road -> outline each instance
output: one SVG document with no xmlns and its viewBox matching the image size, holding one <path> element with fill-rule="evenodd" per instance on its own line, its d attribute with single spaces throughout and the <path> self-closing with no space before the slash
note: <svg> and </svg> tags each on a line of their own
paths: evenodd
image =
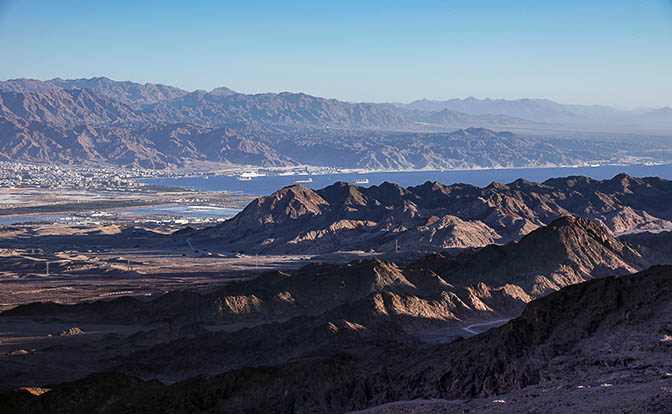
<svg viewBox="0 0 672 414">
<path fill-rule="evenodd" d="M 491 321 L 473 324 L 467 326 L 462 328 L 462 329 L 471 334 L 474 335 L 481 333 L 493 327 L 497 327 L 502 325 L 511 319 L 510 317 L 506 319 L 502 319 Z M 483 327 L 487 327 L 486 329 L 478 330 L 474 330 L 474 328 L 479 327 Z"/>
</svg>

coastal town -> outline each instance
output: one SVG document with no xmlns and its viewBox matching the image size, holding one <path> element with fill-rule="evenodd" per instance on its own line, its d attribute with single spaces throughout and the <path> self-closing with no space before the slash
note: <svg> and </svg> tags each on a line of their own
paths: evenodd
<svg viewBox="0 0 672 414">
<path fill-rule="evenodd" d="M 135 180 L 139 178 L 150 178 L 157 175 L 156 171 L 136 168 L 118 168 L 106 166 L 94 167 L 75 167 L 52 164 L 37 164 L 0 161 L 0 188 L 35 188 L 54 189 L 63 188 L 97 190 L 112 190 L 116 191 L 123 190 L 140 191 L 145 185 Z"/>
<path fill-rule="evenodd" d="M 31 226 L 42 225 L 91 226 L 115 224 L 148 226 L 155 229 L 170 229 L 186 225 L 197 226 L 216 223 L 229 219 L 251 200 L 252 196 L 224 191 L 204 191 L 172 186 L 163 186 L 144 183 L 139 180 L 161 176 L 160 172 L 136 168 L 118 168 L 106 166 L 94 167 L 75 167 L 59 165 L 46 165 L 11 162 L 0 162 L 0 226 Z"/>
</svg>

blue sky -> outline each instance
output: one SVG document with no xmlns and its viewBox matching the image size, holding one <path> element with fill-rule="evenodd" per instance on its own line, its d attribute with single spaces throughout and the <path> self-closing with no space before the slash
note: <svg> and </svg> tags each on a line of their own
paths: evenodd
<svg viewBox="0 0 672 414">
<path fill-rule="evenodd" d="M 0 0 L 0 79 L 27 77 L 40 79 L 107 76 L 113 79 L 170 84 L 190 90 L 226 86 L 244 93 L 292 91 L 352 101 L 409 101 L 420 98 L 443 99 L 469 96 L 513 99 L 524 97 L 550 98 L 563 103 L 606 104 L 630 107 L 672 105 L 672 0 L 610 1 L 361 1 L 128 1 L 23 1 Z"/>
</svg>

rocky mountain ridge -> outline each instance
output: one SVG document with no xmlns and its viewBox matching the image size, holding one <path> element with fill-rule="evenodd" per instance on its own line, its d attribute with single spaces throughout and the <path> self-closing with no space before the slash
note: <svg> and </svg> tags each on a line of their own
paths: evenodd
<svg viewBox="0 0 672 414">
<path fill-rule="evenodd" d="M 69 129 L 36 121 L 14 120 L 0 118 L 0 134 L 6 138 L 0 142 L 0 156 L 6 160 L 77 165 L 82 164 L 91 165 L 105 163 L 117 165 L 160 169 L 174 167 L 186 167 L 201 162 L 210 162 L 222 165 L 255 165 L 268 167 L 296 165 L 296 161 L 278 152 L 266 143 L 248 135 L 227 127 L 217 128 L 200 127 L 189 124 L 176 124 L 165 126 L 144 126 L 128 127 L 106 126 L 80 126 Z"/>
<path fill-rule="evenodd" d="M 470 128 L 449 133 L 391 133 L 368 131 L 283 127 L 238 122 L 216 127 L 208 127 L 187 123 L 167 124 L 147 122 L 136 110 L 125 108 L 133 117 L 118 117 L 118 111 L 101 101 L 93 105 L 99 113 L 86 117 L 93 123 L 70 126 L 80 118 L 72 111 L 72 116 L 63 117 L 41 104 L 35 106 L 41 109 L 23 117 L 16 116 L 24 110 L 4 106 L 7 117 L 0 116 L 0 157 L 10 161 L 43 162 L 70 164 L 107 164 L 156 168 L 188 167 L 204 161 L 227 165 L 284 166 L 297 164 L 378 169 L 458 168 L 547 166 L 579 164 L 605 156 L 604 150 L 619 159 L 612 145 L 576 143 L 582 147 L 575 150 L 562 148 L 568 143 L 524 138 L 508 133 L 496 132 L 481 128 Z M 632 154 L 649 158 L 651 150 L 632 147 Z M 47 92 L 70 96 L 71 92 Z M 111 119 L 109 123 L 97 123 L 102 119 Z M 230 137 L 236 137 L 237 142 L 229 143 Z M 56 116 L 59 122 L 48 122 Z"/>
<path fill-rule="evenodd" d="M 226 165 L 228 161 L 260 166 L 277 166 L 285 163 L 356 168 L 385 169 L 533 167 L 586 164 L 600 160 L 609 162 L 664 161 L 672 159 L 669 148 L 659 144 L 612 143 L 581 139 L 525 138 L 509 133 L 496 133 L 484 127 L 500 129 L 524 125 L 528 128 L 546 128 L 540 122 L 500 113 L 464 113 L 447 109 L 430 112 L 414 109 L 405 109 L 389 104 L 351 103 L 296 93 L 241 94 L 226 88 L 190 92 L 164 85 L 119 82 L 104 78 L 41 81 L 21 79 L 0 82 L 0 142 L 5 159 L 25 162 L 96 163 L 154 168 L 184 167 L 203 160 Z M 186 126 L 199 136 L 195 139 L 208 140 L 208 132 L 227 128 L 268 149 L 257 149 L 241 154 L 230 154 L 226 145 L 218 146 L 216 140 L 198 150 L 183 151 L 178 158 L 161 144 L 172 137 L 165 131 Z M 646 120 L 651 125 L 666 121 L 664 108 Z M 87 145 L 111 150 L 97 150 L 94 157 L 87 152 Z M 127 143 L 126 148 L 118 149 L 120 135 Z M 52 143 L 54 134 L 63 137 L 57 146 Z M 96 129 L 96 134 L 83 133 L 85 129 Z M 185 146 L 199 146 L 192 143 L 176 143 Z M 148 129 L 159 131 L 153 134 L 144 133 Z M 24 151 L 25 146 L 39 149 Z"/>
<path fill-rule="evenodd" d="M 531 126 L 567 122 L 577 125 L 599 121 L 619 122 L 623 120 L 627 123 L 640 122 L 672 122 L 669 107 L 625 110 L 599 105 L 574 105 L 560 104 L 548 99 L 523 99 L 511 100 L 468 97 L 464 99 L 453 99 L 442 101 L 422 99 L 406 104 L 375 104 L 381 111 L 413 123 L 440 125 L 448 125 L 452 127 L 463 127 L 473 125 L 486 125 L 491 127 L 514 126 Z M 138 108 L 163 102 L 186 100 L 192 104 L 206 96 L 210 98 L 237 95 L 244 96 L 226 87 L 216 88 L 210 91 L 189 91 L 166 85 L 147 83 L 143 84 L 126 81 L 115 81 L 105 77 L 95 77 L 88 79 L 74 79 L 66 80 L 58 78 L 45 81 L 30 79 L 13 79 L 0 82 L 0 91 L 25 93 L 46 91 L 56 89 L 90 89 L 98 94 L 110 97 L 121 102 Z M 266 97 L 291 96 L 297 100 L 304 98 L 315 98 L 304 94 L 280 93 L 282 94 L 261 94 L 255 96 Z M 252 98 L 256 95 L 245 95 Z"/>
<path fill-rule="evenodd" d="M 444 185 L 436 182 L 405 188 L 389 183 L 367 188 L 341 182 L 319 190 L 314 190 L 298 185 L 287 187 L 269 196 L 258 198 L 232 219 L 213 227 L 178 237 L 187 237 L 225 251 L 242 251 L 247 253 L 330 252 L 342 250 L 389 251 L 399 247 L 404 250 L 462 249 L 515 240 L 563 215 L 574 215 L 600 221 L 612 232 L 619 233 L 650 229 L 672 228 L 672 182 L 656 178 L 637 178 L 622 173 L 609 180 L 595 180 L 581 176 L 552 179 L 539 183 L 520 180 L 507 184 L 493 183 L 483 188 L 464 184 Z"/>
<path fill-rule="evenodd" d="M 131 108 L 109 97 L 97 94 L 87 89 L 72 89 L 68 90 L 52 89 L 47 91 L 36 93 L 18 93 L 12 92 L 0 93 L 0 117 L 10 120 L 16 120 L 35 121 L 59 127 L 71 127 L 87 125 L 94 126 L 106 124 L 111 125 L 129 125 L 138 124 L 143 121 L 142 116 Z"/>
<path fill-rule="evenodd" d="M 672 399 L 663 391 L 672 367 L 669 362 L 671 325 L 670 303 L 672 274 L 670 267 L 658 266 L 638 274 L 618 278 L 607 277 L 570 286 L 529 303 L 521 315 L 502 326 L 476 336 L 426 348 L 411 341 L 375 338 L 376 329 L 351 322 L 327 323 L 323 336 L 344 337 L 351 346 L 322 347 L 284 362 L 229 370 L 220 374 L 195 377 L 169 385 L 137 378 L 121 372 L 95 374 L 73 382 L 50 385 L 46 392 L 32 395 L 26 391 L 4 393 L 0 407 L 34 413 L 58 410 L 73 412 L 207 412 L 218 411 L 273 412 L 343 412 L 377 406 L 396 401 L 403 401 L 416 412 L 443 407 L 442 412 L 492 412 L 501 403 L 508 410 L 524 407 L 554 407 L 554 412 L 586 412 L 627 407 L 636 412 L 664 412 L 672 406 Z M 220 355 L 235 351 L 221 338 L 208 345 Z M 636 386 L 638 392 L 624 398 L 618 394 Z M 554 392 L 552 405 L 543 397 L 549 392 Z M 432 404 L 412 402 L 432 399 Z M 243 336 L 253 334 L 253 330 L 242 332 Z M 596 395 L 586 401 L 585 395 Z"/>
<path fill-rule="evenodd" d="M 430 255 L 406 266 L 378 260 L 360 260 L 346 264 L 312 263 L 294 271 L 267 272 L 252 280 L 232 283 L 208 295 L 175 291 L 148 302 L 132 298 L 125 298 L 72 305 L 41 303 L 20 306 L 0 315 L 9 318 L 29 318 L 35 321 L 59 320 L 71 324 L 103 323 L 122 324 L 143 324 L 155 327 L 151 330 L 137 333 L 125 340 L 125 346 L 137 351 L 107 363 L 127 373 L 173 382 L 201 374 L 217 374 L 224 371 L 273 364 L 283 364 L 293 359 L 325 349 L 349 348 L 353 343 L 369 347 L 391 340 L 415 348 L 424 342 L 444 343 L 469 333 L 468 325 L 503 321 L 517 316 L 530 301 L 552 293 L 566 286 L 614 274 L 628 274 L 645 268 L 654 263 L 672 263 L 672 256 L 649 255 L 650 250 L 640 245 L 624 243 L 613 237 L 603 225 L 583 219 L 564 216 L 517 242 L 470 251 L 454 256 L 445 254 Z M 209 327 L 239 325 L 249 327 L 238 332 L 209 331 Z"/>
<path fill-rule="evenodd" d="M 410 110 L 422 111 L 426 113 L 439 113 L 444 110 L 450 113 L 459 113 L 469 116 L 495 116 L 506 117 L 516 125 L 521 125 L 525 124 L 524 120 L 534 120 L 540 125 L 573 125 L 577 127 L 589 128 L 608 123 L 623 126 L 627 124 L 660 122 L 660 127 L 672 120 L 672 115 L 667 107 L 657 108 L 621 109 L 600 105 L 576 105 L 560 104 L 548 99 L 532 99 L 528 98 L 511 100 L 467 97 L 463 99 L 452 99 L 443 101 L 422 99 L 414 101 L 408 104 L 397 104 L 398 107 Z M 500 120 L 506 122 L 507 118 L 500 118 Z"/>
<path fill-rule="evenodd" d="M 148 83 L 143 84 L 127 81 L 115 81 L 105 77 L 95 77 L 88 79 L 72 79 L 66 80 L 59 78 L 43 81 L 32 79 L 13 79 L 5 81 L 0 81 L 0 91 L 7 92 L 26 93 L 43 92 L 58 89 L 68 90 L 73 89 L 88 89 L 99 95 L 106 96 L 129 105 L 140 106 L 178 98 L 188 94 L 189 92 L 172 86 Z M 212 90 L 217 94 L 225 91 L 229 88 L 218 90 Z"/>
<path fill-rule="evenodd" d="M 7 109 L 3 107 L 0 115 L 10 118 L 17 115 L 28 120 L 37 120 L 57 125 L 102 125 L 122 119 L 127 122 L 141 121 L 147 124 L 170 124 L 187 122 L 203 126 L 217 127 L 224 124 L 257 122 L 262 124 L 346 128 L 373 128 L 402 129 L 408 123 L 397 116 L 390 114 L 375 104 L 361 103 L 351 103 L 311 96 L 303 93 L 270 93 L 250 95 L 236 93 L 227 88 L 217 88 L 210 92 L 202 91 L 187 92 L 161 85 L 142 85 L 129 82 L 117 82 L 104 78 L 96 78 L 89 80 L 53 81 L 37 86 L 23 86 L 11 81 L 0 84 L 0 94 Z M 102 103 L 115 103 L 117 118 L 91 116 L 90 112 L 95 112 Z M 82 103 L 75 99 L 90 101 L 89 107 L 78 107 Z M 74 120 L 71 111 L 80 116 Z"/>
</svg>

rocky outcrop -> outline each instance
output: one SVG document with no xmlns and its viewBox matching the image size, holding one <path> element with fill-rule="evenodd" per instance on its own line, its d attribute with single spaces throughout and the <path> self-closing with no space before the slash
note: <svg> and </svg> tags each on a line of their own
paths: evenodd
<svg viewBox="0 0 672 414">
<path fill-rule="evenodd" d="M 610 277 L 571 286 L 533 302 L 526 307 L 521 316 L 499 328 L 452 348 L 463 350 L 450 359 L 450 370 L 446 370 L 439 380 L 439 395 L 459 398 L 498 394 L 521 388 L 534 383 L 577 375 L 591 374 L 591 365 L 598 364 L 605 366 L 621 363 L 635 370 L 639 361 L 646 360 L 647 356 L 639 354 L 634 361 L 618 362 L 629 353 L 637 350 L 662 356 L 671 349 L 659 346 L 670 326 L 670 299 L 672 295 L 672 269 L 668 267 L 655 267 L 641 274 L 618 278 Z M 466 372 L 479 372 L 478 376 L 463 375 Z M 620 380 L 627 381 L 625 374 Z M 656 360 L 650 355 L 650 361 Z"/>
<path fill-rule="evenodd" d="M 660 258 L 660 243 L 634 244 L 615 238 L 603 224 L 576 217 L 562 217 L 507 245 L 466 251 L 454 257 L 444 253 L 429 255 L 407 266 L 376 260 L 358 260 L 344 265 L 313 263 L 293 271 L 263 273 L 256 279 L 231 283 L 211 294 L 173 292 L 148 302 L 127 298 L 74 305 L 34 304 L 20 306 L 0 316 L 81 325 L 86 323 L 145 324 L 147 329 L 125 337 L 105 336 L 97 346 L 117 352 L 90 366 L 120 372 L 90 377 L 75 382 L 43 387 L 50 390 L 38 396 L 19 392 L 2 395 L 0 407 L 22 412 L 58 411 L 62 407 L 69 412 L 158 412 L 236 411 L 259 412 L 341 412 L 402 400 L 422 398 L 469 399 L 511 393 L 537 386 L 558 387 L 558 382 L 571 389 L 588 384 L 636 382 L 650 391 L 659 389 L 658 378 L 672 369 L 669 364 L 671 268 L 659 266 L 636 276 L 612 277 L 641 269 Z M 367 206 L 367 195 L 342 186 L 323 193 L 318 199 L 307 193 L 294 193 L 292 200 L 312 200 L 309 208 L 287 221 L 315 215 L 334 198 L 352 207 L 353 214 Z M 15 361 L 66 352 L 67 348 L 55 346 L 6 357 Z M 474 335 L 473 326 L 495 322 L 493 326 L 518 316 L 501 327 L 464 340 L 454 338 Z M 112 384 L 126 379 L 143 393 L 105 386 L 108 375 Z M 155 377 L 169 385 L 144 381 Z M 78 378 L 71 373 L 62 379 Z"/>
<path fill-rule="evenodd" d="M 672 406 L 672 400 L 660 397 L 670 371 L 672 272 L 671 267 L 655 267 L 639 274 L 622 277 L 607 277 L 568 287 L 530 303 L 519 317 L 502 326 L 471 338 L 428 348 L 410 342 L 376 339 L 374 344 L 359 336 L 364 329 L 355 323 L 326 324 L 322 335 L 327 336 L 344 330 L 355 334 L 347 339 L 348 346 L 322 348 L 279 364 L 235 369 L 213 376 L 199 376 L 167 386 L 122 374 L 99 374 L 74 382 L 51 386 L 49 391 L 36 396 L 20 391 L 3 395 L 0 407 L 11 407 L 29 413 L 65 410 L 69 412 L 176 412 L 345 412 L 396 401 L 428 399 L 460 406 L 473 398 L 490 397 L 489 401 L 505 403 L 539 398 L 537 393 L 554 392 L 553 400 L 573 411 L 572 405 L 583 388 L 638 387 L 637 404 L 627 403 L 641 412 L 664 412 Z M 609 405 L 607 399 L 598 398 L 582 402 L 581 409 L 596 411 Z M 508 393 L 532 390 L 509 401 Z M 303 320 L 308 332 L 313 332 L 311 322 Z"/>
<path fill-rule="evenodd" d="M 479 336 L 417 352 L 405 345 L 392 345 L 384 351 L 350 352 L 348 356 L 333 354 L 310 360 L 300 359 L 268 369 L 264 368 L 237 370 L 211 378 L 184 382 L 171 387 L 174 402 L 191 394 L 195 400 L 211 400 L 210 409 L 251 410 L 280 410 L 341 412 L 400 399 L 441 398 L 449 400 L 500 395 L 544 382 L 568 381 L 572 388 L 593 384 L 598 387 L 608 378 L 609 385 L 637 381 L 648 382 L 655 391 L 662 385 L 659 378 L 672 368 L 669 362 L 670 304 L 672 293 L 672 270 L 668 267 L 658 267 L 637 275 L 619 278 L 610 277 L 571 286 L 529 304 L 521 316 L 500 327 Z M 240 385 L 229 393 L 217 394 L 214 389 L 226 389 L 235 382 Z M 250 392 L 263 396 L 262 403 L 249 401 Z M 163 404 L 156 399 L 147 406 L 174 407 L 171 403 Z"/>
<path fill-rule="evenodd" d="M 490 245 L 478 250 L 468 250 L 456 256 L 441 253 L 427 256 L 406 266 L 375 259 L 357 260 L 347 264 L 312 263 L 297 270 L 267 272 L 252 280 L 233 282 L 208 295 L 174 292 L 148 302 L 127 298 L 69 306 L 46 303 L 23 305 L 1 314 L 5 316 L 21 316 L 58 315 L 68 321 L 103 321 L 121 323 L 153 323 L 163 321 L 178 323 L 259 323 L 271 320 L 282 321 L 303 315 L 318 315 L 341 306 L 362 307 L 362 315 L 374 314 L 395 322 L 409 331 L 438 326 L 458 326 L 486 319 L 493 320 L 516 316 L 529 301 L 569 285 L 604 276 L 626 274 L 638 271 L 657 263 L 667 263 L 658 252 L 646 246 L 627 243 L 614 237 L 604 225 L 581 218 L 562 217 L 514 242 L 502 246 Z M 298 221 L 320 216 L 329 199 L 339 198 L 351 206 L 366 208 L 367 204 L 362 193 L 339 193 L 331 190 L 320 197 L 308 189 L 287 188 L 292 197 L 267 198 L 256 203 L 282 203 L 282 212 L 294 211 L 277 217 L 248 215 L 253 219 L 272 222 L 279 220 Z"/>
<path fill-rule="evenodd" d="M 586 384 L 624 384 L 634 380 L 648 392 L 659 389 L 661 376 L 670 371 L 672 268 L 659 266 L 634 276 L 611 277 L 641 269 L 659 257 L 658 243 L 634 244 L 615 238 L 604 225 L 581 218 L 563 217 L 506 246 L 491 246 L 453 256 L 444 253 L 429 255 L 407 266 L 376 260 L 362 260 L 343 265 L 313 263 L 295 271 L 265 273 L 253 280 L 232 283 L 209 295 L 174 292 L 148 302 L 127 298 L 74 305 L 36 304 L 19 306 L 1 316 L 78 323 L 148 324 L 153 328 L 113 341 L 109 346 L 130 351 L 95 364 L 119 372 L 93 375 L 71 383 L 44 386 L 49 390 L 37 396 L 21 391 L 1 395 L 0 408 L 23 412 L 188 412 L 235 411 L 258 412 L 342 412 L 396 401 L 421 398 L 468 399 L 505 394 L 537 386 L 577 388 Z M 358 209 L 366 208 L 366 194 L 334 188 L 296 217 L 315 214 L 332 198 Z M 503 326 L 472 337 L 454 341 L 456 330 L 470 337 L 469 325 L 519 316 Z M 432 346 L 422 341 L 426 332 L 453 332 L 452 337 Z M 222 323 L 229 328 L 241 323 L 248 327 L 232 332 L 206 329 Z M 37 351 L 41 353 L 63 352 L 58 346 Z M 124 381 L 134 387 L 106 386 L 106 378 L 112 385 Z M 136 379 L 158 378 L 170 385 Z M 32 358 L 33 352 L 7 358 Z M 298 193 L 294 199 L 313 197 L 308 194 Z"/>
<path fill-rule="evenodd" d="M 585 177 L 570 177 L 538 183 L 521 180 L 506 185 L 495 183 L 483 188 L 461 184 L 446 186 L 436 182 L 407 188 L 388 183 L 365 188 L 341 182 L 319 190 L 314 190 L 298 185 L 288 187 L 253 202 L 234 218 L 216 226 L 191 234 L 192 239 L 200 239 L 216 249 L 257 253 L 322 253 L 340 250 L 362 250 L 391 251 L 398 247 L 404 250 L 462 249 L 515 240 L 561 216 L 574 215 L 601 222 L 613 233 L 672 226 L 672 182 L 656 178 L 636 178 L 621 174 L 609 180 L 595 180 Z"/>
<path fill-rule="evenodd" d="M 504 246 L 488 246 L 474 253 L 469 252 L 457 257 L 458 265 L 444 271 L 446 282 L 461 285 L 477 280 L 489 285 L 499 286 L 504 283 L 518 285 L 534 298 L 553 290 L 584 281 L 588 278 L 617 274 L 629 274 L 657 263 L 654 258 L 650 258 L 635 246 L 622 242 L 611 235 L 607 228 L 600 223 L 573 217 L 561 217 L 548 225 L 532 232 L 516 243 L 511 243 Z"/>
<path fill-rule="evenodd" d="M 318 314 L 345 304 L 354 304 L 372 294 L 367 300 L 377 303 L 376 312 L 411 330 L 434 325 L 457 325 L 472 320 L 507 318 L 517 315 L 527 302 L 569 285 L 608 275 L 627 274 L 641 270 L 659 262 L 660 256 L 641 246 L 623 242 L 613 236 L 604 225 L 581 218 L 564 217 L 532 232 L 519 241 L 502 246 L 491 245 L 479 250 L 465 252 L 454 257 L 443 254 L 427 256 L 405 267 L 377 260 L 352 262 L 346 265 L 312 264 L 293 272 L 273 272 L 264 274 L 252 281 L 232 283 L 216 293 L 218 306 L 215 318 L 226 321 L 269 319 L 281 319 L 303 314 Z"/>
<path fill-rule="evenodd" d="M 68 336 L 79 335 L 85 333 L 81 329 L 77 327 L 73 327 L 65 330 L 59 333 L 59 336 Z"/>
</svg>

